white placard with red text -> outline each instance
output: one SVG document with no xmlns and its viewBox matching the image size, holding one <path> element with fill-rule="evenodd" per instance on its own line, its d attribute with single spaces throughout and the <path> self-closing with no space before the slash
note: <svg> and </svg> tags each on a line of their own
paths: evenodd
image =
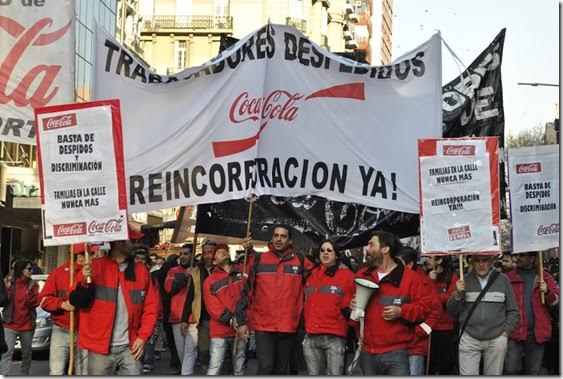
<svg viewBox="0 0 563 379">
<path fill-rule="evenodd" d="M 325 50 L 294 28 L 286 25 L 267 24 L 244 38 L 206 63 L 169 76 L 156 74 L 132 55 L 110 35 L 97 28 L 93 88 L 95 99 L 119 98 L 122 105 L 128 208 L 133 213 L 178 206 L 227 201 L 256 195 L 293 196 L 314 195 L 337 201 L 348 202 L 413 213 L 418 213 L 417 142 L 419 138 L 437 138 L 442 134 L 441 67 L 441 43 L 438 33 L 390 65 L 372 66 L 355 62 Z"/>
<path fill-rule="evenodd" d="M 560 173 L 559 164 L 559 145 L 545 145 L 539 146 L 508 149 L 509 184 L 512 248 L 513 253 L 545 250 L 559 246 L 560 207 L 559 196 L 559 177 Z"/>
<path fill-rule="evenodd" d="M 499 203 L 498 146 L 496 138 L 471 138 L 469 139 L 432 139 L 419 141 L 419 162 L 421 206 L 420 214 L 421 236 L 421 253 L 426 254 L 442 254 L 446 253 L 467 254 L 487 254 L 498 253 L 500 248 L 500 240 L 499 228 L 500 222 Z"/>
<path fill-rule="evenodd" d="M 38 159 L 40 179 L 44 242 L 45 246 L 90 242 L 121 240 L 127 239 L 128 235 L 121 120 L 118 100 L 71 104 L 36 109 Z"/>
<path fill-rule="evenodd" d="M 12 0 L 10 1 L 0 1 L 0 141 L 12 142 L 32 145 L 36 144 L 34 124 L 34 108 L 73 102 L 74 94 L 75 30 L 74 26 L 75 14 L 75 0 L 52 0 L 42 1 Z"/>
</svg>

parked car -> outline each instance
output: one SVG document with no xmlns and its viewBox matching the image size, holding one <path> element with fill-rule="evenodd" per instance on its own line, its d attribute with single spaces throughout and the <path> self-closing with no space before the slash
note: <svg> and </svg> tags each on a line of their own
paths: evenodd
<svg viewBox="0 0 563 379">
<path fill-rule="evenodd" d="M 50 313 L 38 306 L 36 309 L 37 316 L 36 317 L 36 327 L 32 341 L 32 351 L 42 351 L 49 350 L 52 330 L 52 322 Z M 39 292 L 41 291 L 48 277 L 47 273 L 38 275 L 32 275 L 32 279 L 36 281 L 39 285 Z M 17 351 L 21 350 L 21 345 L 18 337 L 16 340 L 15 349 Z"/>
</svg>

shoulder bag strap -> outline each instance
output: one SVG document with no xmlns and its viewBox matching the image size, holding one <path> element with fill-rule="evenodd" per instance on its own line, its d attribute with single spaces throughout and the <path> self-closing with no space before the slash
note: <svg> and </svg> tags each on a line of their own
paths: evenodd
<svg viewBox="0 0 563 379">
<path fill-rule="evenodd" d="M 499 276 L 499 272 L 497 271 L 493 268 L 494 272 L 491 275 L 488 282 L 484 288 L 482 289 L 477 298 L 473 304 L 466 317 L 462 326 L 459 336 L 461 338 L 466 328 L 471 317 L 477 306 L 481 301 L 483 297 L 488 290 Z"/>
</svg>

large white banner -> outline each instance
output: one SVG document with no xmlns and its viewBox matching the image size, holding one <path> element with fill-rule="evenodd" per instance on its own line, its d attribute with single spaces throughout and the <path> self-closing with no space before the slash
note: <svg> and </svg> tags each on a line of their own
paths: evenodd
<svg viewBox="0 0 563 379">
<path fill-rule="evenodd" d="M 74 29 L 75 7 L 75 0 L 35 1 L 11 0 L 13 1 L 0 1 L 0 141 L 13 142 L 32 145 L 36 144 L 34 124 L 34 109 L 50 105 L 74 102 L 74 51 L 75 33 Z"/>
<path fill-rule="evenodd" d="M 122 106 L 125 157 L 129 211 L 136 212 L 190 204 L 217 202 L 248 197 L 253 187 L 256 195 L 295 196 L 313 194 L 329 199 L 414 213 L 418 213 L 417 139 L 441 136 L 441 60 L 440 39 L 437 34 L 393 65 L 377 67 L 359 64 L 326 51 L 292 27 L 269 24 L 251 34 L 207 63 L 170 77 L 152 73 L 123 48 L 114 38 L 98 28 L 96 35 L 94 94 L 95 99 L 120 98 Z"/>
<path fill-rule="evenodd" d="M 497 253 L 500 248 L 499 217 L 498 146 L 496 138 L 424 140 L 419 141 L 421 192 L 421 253 L 428 254 L 456 253 L 463 254 L 482 254 Z"/>
<path fill-rule="evenodd" d="M 44 244 L 48 246 L 87 242 L 123 240 L 128 238 L 127 215 L 121 125 L 118 100 L 80 103 L 36 109 L 39 172 L 41 183 L 41 192 Z"/>
<path fill-rule="evenodd" d="M 559 145 L 539 146 L 508 149 L 509 181 L 512 247 L 513 253 L 545 250 L 551 248 L 559 246 L 559 227 L 560 223 L 559 194 Z"/>
</svg>

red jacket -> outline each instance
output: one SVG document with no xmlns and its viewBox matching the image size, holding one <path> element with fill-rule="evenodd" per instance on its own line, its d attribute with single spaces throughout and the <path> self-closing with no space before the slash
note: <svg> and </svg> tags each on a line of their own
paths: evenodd
<svg viewBox="0 0 563 379">
<path fill-rule="evenodd" d="M 416 267 L 416 272 L 419 276 L 421 282 L 426 282 L 425 286 L 429 289 L 423 295 L 429 298 L 431 306 L 431 310 L 427 319 L 423 322 L 417 325 L 416 325 L 413 338 L 409 346 L 409 355 L 428 355 L 428 336 L 435 328 L 441 318 L 443 313 L 445 313 L 442 305 L 438 296 L 438 292 L 435 290 L 434 285 L 431 280 L 420 267 Z"/>
<path fill-rule="evenodd" d="M 129 325 L 128 332 L 131 347 L 137 338 L 141 338 L 146 343 L 152 335 L 157 318 L 160 297 L 153 284 L 149 272 L 143 264 L 131 262 L 124 272 L 120 272 L 116 261 L 107 257 L 101 257 L 92 259 L 92 284 L 87 284 L 81 272 L 77 278 L 77 282 L 71 294 L 70 300 L 72 304 L 80 309 L 80 324 L 78 342 L 79 347 L 102 354 L 108 354 L 110 347 L 117 305 L 118 286 L 120 283 L 127 308 Z M 134 276 L 134 280 L 127 280 L 127 276 Z"/>
<path fill-rule="evenodd" d="M 243 275 L 237 266 L 232 266 L 229 273 L 220 267 L 215 267 L 210 276 L 205 279 L 203 285 L 203 293 L 205 306 L 210 316 L 210 338 L 220 338 L 231 337 L 235 335 L 235 329 L 229 324 L 232 318 L 243 287 Z"/>
<path fill-rule="evenodd" d="M 321 265 L 313 270 L 306 280 L 305 291 L 305 304 L 304 309 L 305 329 L 308 334 L 328 334 L 340 336 L 346 338 L 348 329 L 349 309 L 350 301 L 355 292 L 354 273 L 346 268 L 338 268 L 338 266 L 327 268 Z"/>
<path fill-rule="evenodd" d="M 438 293 L 439 298 L 441 303 L 444 310 L 448 300 L 456 287 L 456 284 L 460 277 L 454 272 L 450 273 L 444 272 L 440 273 L 434 282 L 434 286 Z M 453 315 L 446 311 L 444 311 L 440 319 L 433 329 L 442 331 L 447 330 L 454 330 L 454 315 Z M 451 278 L 448 285 L 446 280 L 448 276 Z"/>
<path fill-rule="evenodd" d="M 50 273 L 39 296 L 40 306 L 45 310 L 51 313 L 51 320 L 57 325 L 65 329 L 70 329 L 70 312 L 66 311 L 61 308 L 61 304 L 69 299 L 70 293 L 70 259 Z M 75 264 L 74 270 L 74 276 L 73 283 L 76 283 L 77 277 L 83 266 Z M 75 312 L 75 330 L 78 330 L 79 312 Z"/>
<path fill-rule="evenodd" d="M 188 276 L 185 275 L 186 268 L 179 265 L 172 268 L 168 271 L 164 284 L 165 291 L 171 296 L 169 317 L 167 321 L 170 323 L 177 323 L 181 322 L 183 310 L 187 295 L 187 290 Z"/>
<path fill-rule="evenodd" d="M 2 311 L 2 320 L 4 328 L 8 328 L 16 331 L 33 330 L 36 326 L 36 308 L 39 304 L 38 295 L 38 284 L 32 280 L 19 277 L 17 278 L 12 278 L 11 288 L 7 292 L 7 304 Z"/>
<path fill-rule="evenodd" d="M 425 320 L 429 315 L 431 310 L 430 299 L 424 294 L 430 291 L 429 285 L 425 282 L 421 281 L 419 277 L 413 270 L 405 267 L 397 260 L 397 266 L 380 281 L 376 270 L 366 267 L 361 269 L 356 273 L 356 277 L 368 279 L 379 284 L 379 288 L 375 290 L 365 310 L 364 336 L 362 350 L 372 354 L 378 354 L 408 347 L 415 331 L 411 323 L 419 323 Z M 390 305 L 396 305 L 401 307 L 401 316 L 398 320 L 388 321 L 384 320 L 382 316 L 384 307 Z"/>
<path fill-rule="evenodd" d="M 299 324 L 303 309 L 303 294 L 304 290 L 303 279 L 304 271 L 313 269 L 313 265 L 309 260 L 303 257 L 303 263 L 290 246 L 279 256 L 274 252 L 270 243 L 270 250 L 264 253 L 257 253 L 250 262 L 249 280 L 245 283 L 241 298 L 237 304 L 236 318 L 239 325 L 247 324 L 245 311 L 249 308 L 249 302 L 252 297 L 250 308 L 256 331 L 295 333 Z M 260 260 L 256 265 L 256 259 Z"/>
<path fill-rule="evenodd" d="M 548 272 L 544 271 L 544 280 L 547 283 L 548 291 L 545 297 L 545 305 L 541 304 L 540 292 L 538 283 L 539 279 L 537 275 L 532 300 L 532 307 L 535 317 L 534 332 L 536 343 L 541 344 L 550 341 L 552 336 L 552 322 L 547 306 L 557 306 L 559 299 L 559 289 L 554 279 Z M 516 269 L 508 271 L 507 275 L 511 282 L 519 312 L 519 316 L 516 330 L 510 334 L 509 338 L 519 341 L 525 341 L 527 338 L 527 323 L 528 325 L 526 310 L 524 303 L 524 296 L 525 292 L 523 279 L 518 274 Z"/>
</svg>

